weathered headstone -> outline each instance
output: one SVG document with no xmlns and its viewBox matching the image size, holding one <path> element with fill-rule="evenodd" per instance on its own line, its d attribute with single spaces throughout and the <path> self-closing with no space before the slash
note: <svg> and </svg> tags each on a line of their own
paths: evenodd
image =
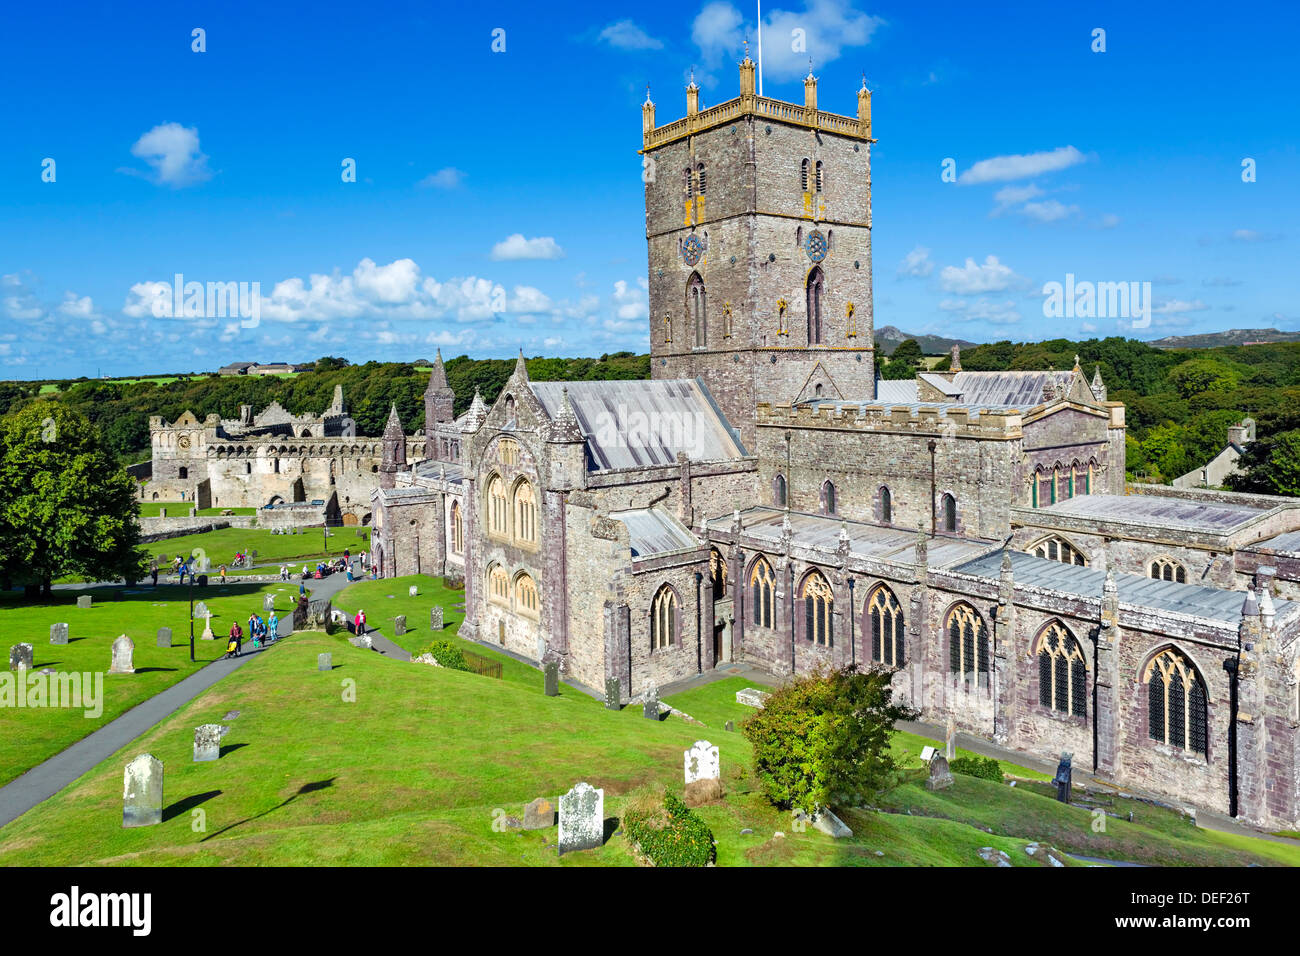
<svg viewBox="0 0 1300 956">
<path fill-rule="evenodd" d="M 229 732 L 230 728 L 217 724 L 205 724 L 195 728 L 193 748 L 193 762 L 213 761 L 219 759 L 221 739 Z"/>
<path fill-rule="evenodd" d="M 949 788 L 955 783 L 954 779 L 950 771 L 947 759 L 941 755 L 937 755 L 930 761 L 930 772 L 925 784 L 926 790 L 935 791 Z"/>
<path fill-rule="evenodd" d="M 854 832 L 828 808 L 822 808 L 812 819 L 813 826 L 820 831 L 836 839 L 851 838 Z"/>
<path fill-rule="evenodd" d="M 523 828 L 527 830 L 535 830 L 548 828 L 556 824 L 556 811 L 554 801 L 549 798 L 537 798 L 526 805 L 523 820 Z"/>
<path fill-rule="evenodd" d="M 264 596 L 263 604 L 264 612 L 273 612 L 275 609 L 275 595 L 269 593 Z"/>
<path fill-rule="evenodd" d="M 615 677 L 605 679 L 605 708 L 609 710 L 621 710 L 621 684 L 619 678 Z"/>
<path fill-rule="evenodd" d="M 1055 776 L 1051 782 L 1057 787 L 1057 801 L 1069 804 L 1071 800 L 1072 778 L 1072 753 L 1063 751 Z"/>
<path fill-rule="evenodd" d="M 129 828 L 156 825 L 162 821 L 163 790 L 163 763 L 150 754 L 140 754 L 127 765 L 124 775 L 123 828 Z"/>
<path fill-rule="evenodd" d="M 88 609 L 92 607 L 92 595 L 79 595 L 77 599 L 77 607 L 80 609 Z"/>
<path fill-rule="evenodd" d="M 410 597 L 414 597 L 418 596 L 418 585 L 411 585 L 408 590 L 408 594 Z"/>
<path fill-rule="evenodd" d="M 719 748 L 706 740 L 698 740 L 684 754 L 685 803 L 689 806 L 697 806 L 721 799 L 722 793 L 720 773 Z"/>
<path fill-rule="evenodd" d="M 952 716 L 948 716 L 946 724 L 946 731 L 945 754 L 946 761 L 950 761 L 954 759 L 956 755 L 956 727 L 955 720 Z"/>
<path fill-rule="evenodd" d="M 762 708 L 766 699 L 769 695 L 767 692 L 762 692 L 755 688 L 745 688 L 736 692 L 736 702 L 743 705 L 758 708 Z"/>
<path fill-rule="evenodd" d="M 397 615 L 394 619 L 394 636 L 403 636 L 406 632 L 406 619 L 405 615 Z"/>
<path fill-rule="evenodd" d="M 160 627 L 157 632 L 157 646 L 160 648 L 170 648 L 172 644 L 172 630 L 167 627 Z"/>
<path fill-rule="evenodd" d="M 735 728 L 734 721 L 729 720 L 724 723 L 724 730 L 728 732 L 734 732 Z"/>
<path fill-rule="evenodd" d="M 9 666 L 11 670 L 30 670 L 33 666 L 33 645 L 29 643 L 20 643 L 11 647 L 9 658 Z"/>
<path fill-rule="evenodd" d="M 210 641 L 215 639 L 215 636 L 211 628 L 211 615 L 210 612 L 206 615 L 206 621 L 204 629 L 201 636 L 201 639 Z"/>
<path fill-rule="evenodd" d="M 318 671 L 328 671 L 332 670 L 332 653 L 320 653 L 318 656 Z"/>
<path fill-rule="evenodd" d="M 439 605 L 431 608 L 430 615 L 430 622 L 431 630 L 436 631 L 440 631 L 444 628 L 443 608 Z"/>
<path fill-rule="evenodd" d="M 56 645 L 67 645 L 69 641 L 69 625 L 66 623 L 56 623 L 51 625 L 50 632 L 50 643 Z"/>
<path fill-rule="evenodd" d="M 656 686 L 652 685 L 644 694 L 643 715 L 646 719 L 656 720 L 660 720 L 660 711 L 658 690 Z"/>
<path fill-rule="evenodd" d="M 580 782 L 559 798 L 559 827 L 558 852 L 562 854 L 567 852 L 598 848 L 602 845 L 604 840 L 603 789 L 594 788 L 584 782 Z"/>
<path fill-rule="evenodd" d="M 127 635 L 123 634 L 112 643 L 112 661 L 108 674 L 130 674 L 134 673 L 133 659 L 134 643 Z"/>
<path fill-rule="evenodd" d="M 545 695 L 551 697 L 558 696 L 559 692 L 559 666 L 557 661 L 547 661 L 544 666 L 544 687 Z"/>
<path fill-rule="evenodd" d="M 210 616 L 207 606 L 203 601 L 199 601 L 194 605 L 193 616 L 196 619 L 208 617 Z"/>
</svg>

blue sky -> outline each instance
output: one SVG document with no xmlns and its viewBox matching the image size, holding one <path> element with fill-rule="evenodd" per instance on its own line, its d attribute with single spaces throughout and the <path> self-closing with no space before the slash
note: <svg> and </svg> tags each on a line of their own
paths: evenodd
<svg viewBox="0 0 1300 956">
<path fill-rule="evenodd" d="M 209 370 L 233 360 L 406 360 L 433 355 L 590 354 L 647 347 L 639 108 L 648 82 L 661 124 L 685 114 L 684 87 L 693 68 L 707 106 L 735 96 L 742 39 L 756 35 L 754 4 L 530 4 L 331 3 L 11 5 L 0 43 L 5 95 L 0 105 L 0 378 Z M 1300 328 L 1296 264 L 1300 179 L 1294 39 L 1300 18 L 1292 5 L 1102 4 L 972 4 L 770 0 L 764 8 L 764 93 L 798 102 L 811 55 L 822 109 L 852 114 L 863 72 L 873 93 L 875 324 L 981 340 L 1129 334 L 1144 338 L 1237 327 Z M 1137 331 L 1125 319 L 1044 319 L 1042 285 L 1073 274 L 1079 280 L 1152 282 L 1152 324 Z M 155 316 L 152 296 L 178 272 L 189 281 L 261 283 L 260 321 Z M 793 52 L 792 29 L 804 30 L 806 53 Z M 343 182 L 343 160 L 355 160 L 356 182 Z M 204 30 L 205 52 L 192 51 L 194 28 Z M 1244 159 L 1254 160 L 1255 182 L 1242 182 Z M 942 181 L 944 160 L 952 159 L 957 182 Z M 1095 29 L 1105 30 L 1105 52 L 1093 52 Z M 493 52 L 495 30 L 504 30 L 504 52 Z"/>
</svg>

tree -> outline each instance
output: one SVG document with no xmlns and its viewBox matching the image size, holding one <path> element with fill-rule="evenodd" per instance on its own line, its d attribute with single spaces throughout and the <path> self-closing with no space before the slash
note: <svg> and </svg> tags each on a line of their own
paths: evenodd
<svg viewBox="0 0 1300 956">
<path fill-rule="evenodd" d="M 87 420 L 58 402 L 42 401 L 0 421 L 0 576 L 49 594 L 53 579 L 76 574 L 90 579 L 133 578 L 142 574 L 142 553 L 138 551 L 140 533 L 134 483 L 106 449 L 98 433 Z"/>
<path fill-rule="evenodd" d="M 1300 430 L 1292 430 L 1264 439 L 1259 439 L 1247 446 L 1238 462 L 1239 473 L 1228 475 L 1227 484 L 1230 490 L 1278 495 L 1300 496 Z"/>
<path fill-rule="evenodd" d="M 741 730 L 753 746 L 755 770 L 769 799 L 775 804 L 812 813 L 833 803 L 854 802 L 882 791 L 893 783 L 896 768 L 888 747 L 895 721 L 915 718 L 915 712 L 892 702 L 892 671 L 881 669 L 860 671 L 851 666 L 842 670 L 821 671 L 797 678 L 771 693 L 760 710 L 744 720 Z"/>
<path fill-rule="evenodd" d="M 1170 382 L 1185 399 L 1212 390 L 1220 391 L 1234 388 L 1241 377 L 1233 369 L 1216 360 L 1199 358 L 1186 361 L 1169 370 L 1168 377 Z"/>
</svg>

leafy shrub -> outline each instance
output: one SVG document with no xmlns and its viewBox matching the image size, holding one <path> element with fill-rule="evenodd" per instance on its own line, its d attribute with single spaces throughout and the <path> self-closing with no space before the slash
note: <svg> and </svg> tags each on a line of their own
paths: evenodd
<svg viewBox="0 0 1300 956">
<path fill-rule="evenodd" d="M 761 709 L 744 720 L 740 729 L 754 747 L 754 768 L 768 798 L 777 806 L 801 808 L 811 812 L 835 802 L 858 802 L 894 785 L 898 771 L 889 751 L 889 742 L 895 721 L 916 717 L 914 710 L 892 703 L 892 672 L 882 669 L 860 671 L 851 667 L 840 670 L 820 671 L 796 679 L 772 692 Z"/>
<path fill-rule="evenodd" d="M 665 792 L 661 800 L 655 793 L 644 794 L 629 800 L 623 815 L 623 825 L 629 837 L 638 844 L 641 850 L 657 867 L 706 866 L 715 859 L 716 851 L 713 834 L 705 822 L 687 807 L 683 801 L 672 793 Z"/>
<path fill-rule="evenodd" d="M 433 641 L 428 651 L 441 667 L 469 672 L 470 668 L 463 653 L 458 647 L 448 640 Z"/>
<path fill-rule="evenodd" d="M 992 758 L 973 755 L 957 757 L 950 762 L 950 770 L 954 772 L 998 782 L 1003 782 L 1003 773 L 997 760 Z"/>
</svg>

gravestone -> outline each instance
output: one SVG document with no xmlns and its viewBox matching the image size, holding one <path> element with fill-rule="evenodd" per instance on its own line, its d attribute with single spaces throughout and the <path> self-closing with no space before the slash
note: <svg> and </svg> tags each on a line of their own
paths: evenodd
<svg viewBox="0 0 1300 956">
<path fill-rule="evenodd" d="M 945 757 L 947 762 L 954 759 L 956 755 L 956 728 L 955 719 L 949 715 L 947 720 L 946 727 Z"/>
<path fill-rule="evenodd" d="M 77 607 L 80 609 L 88 609 L 92 607 L 92 596 L 88 595 L 80 595 L 77 599 Z"/>
<path fill-rule="evenodd" d="M 950 770 L 947 759 L 941 755 L 937 755 L 930 761 L 930 772 L 925 784 L 926 790 L 935 791 L 950 788 L 955 782 Z"/>
<path fill-rule="evenodd" d="M 205 724 L 196 728 L 194 733 L 193 754 L 193 762 L 215 761 L 219 759 L 221 739 L 229 732 L 230 728 L 217 724 Z"/>
<path fill-rule="evenodd" d="M 112 661 L 108 674 L 130 674 L 134 673 L 133 659 L 134 643 L 127 635 L 123 634 L 112 643 Z"/>
<path fill-rule="evenodd" d="M 621 686 L 619 678 L 613 677 L 605 680 L 605 696 L 604 701 L 606 709 L 616 711 L 621 709 Z"/>
<path fill-rule="evenodd" d="M 559 827 L 558 850 L 559 854 L 601 847 L 604 838 L 603 789 L 594 788 L 584 782 L 580 782 L 559 798 Z"/>
<path fill-rule="evenodd" d="M 556 819 L 555 802 L 548 798 L 537 798 L 526 805 L 522 827 L 527 830 L 535 830 L 548 828 L 555 825 Z"/>
<path fill-rule="evenodd" d="M 724 730 L 728 732 L 734 732 L 735 728 L 734 721 L 729 720 L 724 723 Z"/>
<path fill-rule="evenodd" d="M 406 632 L 406 619 L 405 615 L 397 615 L 394 619 L 394 636 L 403 636 Z"/>
<path fill-rule="evenodd" d="M 275 598 L 274 594 L 268 594 L 264 596 L 263 604 L 264 612 L 273 612 L 275 609 Z"/>
<path fill-rule="evenodd" d="M 1057 801 L 1065 803 L 1071 803 L 1072 775 L 1072 753 L 1063 751 L 1055 776 L 1051 782 L 1057 787 Z"/>
<path fill-rule="evenodd" d="M 769 693 L 760 691 L 755 688 L 745 688 L 736 692 L 736 702 L 743 705 L 758 708 L 762 708 Z"/>
<path fill-rule="evenodd" d="M 163 763 L 150 754 L 140 754 L 127 765 L 124 775 L 123 828 L 150 826 L 161 823 L 163 799 Z"/>
<path fill-rule="evenodd" d="M 157 632 L 157 646 L 160 648 L 170 648 L 172 645 L 172 630 L 167 627 L 160 627 Z"/>
<path fill-rule="evenodd" d="M 643 712 L 643 716 L 647 719 L 658 721 L 660 718 L 660 712 L 658 690 L 656 686 L 652 685 L 644 694 Z"/>
<path fill-rule="evenodd" d="M 431 630 L 436 631 L 441 631 L 444 626 L 443 610 L 442 606 L 433 606 L 430 612 L 430 622 Z"/>
<path fill-rule="evenodd" d="M 50 643 L 56 645 L 67 645 L 69 641 L 69 625 L 66 623 L 56 623 L 51 625 L 50 632 Z"/>
<path fill-rule="evenodd" d="M 684 754 L 684 773 L 685 789 L 684 796 L 686 804 L 693 807 L 720 800 L 722 796 L 720 773 L 719 748 L 706 740 L 698 740 Z"/>
<path fill-rule="evenodd" d="M 559 666 L 557 661 L 550 661 L 544 664 L 544 689 L 545 695 L 551 697 L 558 696 L 559 692 L 558 686 L 559 682 Z"/>
<path fill-rule="evenodd" d="M 215 639 L 215 636 L 212 631 L 211 626 L 211 614 L 209 613 L 206 617 L 206 621 L 204 629 L 201 636 L 201 639 L 210 641 Z"/>
<path fill-rule="evenodd" d="M 205 603 L 200 601 L 194 605 L 193 616 L 196 619 L 208 617 L 210 616 L 208 609 Z"/>
<path fill-rule="evenodd" d="M 332 653 L 320 653 L 318 656 L 318 671 L 328 671 L 332 670 Z"/>
<path fill-rule="evenodd" d="M 30 670 L 33 665 L 33 645 L 29 643 L 20 643 L 11 647 L 9 658 L 9 666 L 11 670 Z"/>
<path fill-rule="evenodd" d="M 409 597 L 414 597 L 418 596 L 418 586 L 414 585 L 411 585 L 408 590 Z"/>
</svg>

